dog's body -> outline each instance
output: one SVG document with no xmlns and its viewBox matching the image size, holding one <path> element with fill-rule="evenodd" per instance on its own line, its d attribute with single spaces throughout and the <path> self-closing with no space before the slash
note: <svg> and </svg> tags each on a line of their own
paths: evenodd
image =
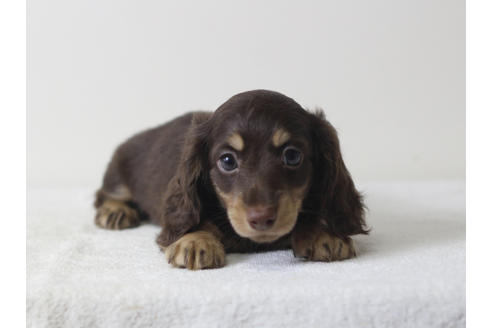
<svg viewBox="0 0 492 328">
<path fill-rule="evenodd" d="M 335 130 L 321 115 L 307 112 L 291 99 L 275 92 L 256 90 L 234 96 L 213 113 L 198 112 L 187 114 L 156 128 L 138 134 L 118 147 L 107 169 L 102 187 L 97 193 L 95 205 L 97 209 L 95 224 L 105 228 L 116 229 L 135 227 L 145 218 L 163 227 L 157 242 L 166 253 L 169 263 L 175 266 L 196 269 L 219 267 L 225 265 L 225 252 L 246 252 L 293 248 L 296 255 L 313 260 L 331 261 L 349 258 L 356 255 L 349 235 L 365 233 L 362 201 L 343 163 Z"/>
</svg>

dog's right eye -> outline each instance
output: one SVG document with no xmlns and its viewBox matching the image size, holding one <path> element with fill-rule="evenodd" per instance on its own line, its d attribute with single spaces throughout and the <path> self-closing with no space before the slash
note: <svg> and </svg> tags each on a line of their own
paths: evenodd
<svg viewBox="0 0 492 328">
<path fill-rule="evenodd" d="M 288 147 L 284 150 L 283 155 L 283 161 L 286 166 L 293 168 L 297 167 L 301 164 L 303 157 L 301 152 L 295 148 L 293 147 Z"/>
<path fill-rule="evenodd" d="M 218 163 L 219 167 L 220 168 L 224 171 L 229 172 L 233 171 L 238 167 L 237 162 L 233 154 L 229 153 L 227 153 L 222 155 L 219 159 Z"/>
</svg>

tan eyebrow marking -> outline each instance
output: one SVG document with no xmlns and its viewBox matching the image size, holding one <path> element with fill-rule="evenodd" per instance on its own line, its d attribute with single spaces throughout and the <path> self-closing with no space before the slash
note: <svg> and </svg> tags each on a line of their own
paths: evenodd
<svg viewBox="0 0 492 328">
<path fill-rule="evenodd" d="M 238 151 L 242 151 L 244 148 L 244 143 L 243 139 L 240 134 L 237 133 L 233 133 L 227 140 L 227 141 L 230 146 Z"/>
<path fill-rule="evenodd" d="M 281 129 L 276 130 L 272 138 L 272 142 L 275 147 L 278 147 L 282 145 L 287 141 L 289 140 L 290 136 L 290 134 L 286 131 L 284 129 L 280 128 Z"/>
</svg>

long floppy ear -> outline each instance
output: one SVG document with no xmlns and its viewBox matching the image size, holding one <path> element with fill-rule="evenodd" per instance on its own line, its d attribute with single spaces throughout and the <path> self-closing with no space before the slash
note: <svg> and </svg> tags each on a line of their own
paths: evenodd
<svg viewBox="0 0 492 328">
<path fill-rule="evenodd" d="M 318 109 L 311 117 L 312 136 L 314 149 L 313 158 L 313 181 L 309 196 L 310 200 L 309 205 L 314 213 L 319 213 L 319 219 L 323 220 L 326 225 L 329 232 L 340 237 L 346 237 L 356 234 L 367 234 L 368 230 L 365 227 L 364 212 L 364 206 L 362 201 L 362 197 L 355 187 L 350 174 L 345 165 L 342 156 L 338 137 L 335 128 L 326 120 L 323 112 Z"/>
<path fill-rule="evenodd" d="M 207 179 L 206 175 L 208 171 L 206 168 L 208 159 L 208 150 L 207 137 L 209 129 L 209 119 L 212 114 L 206 113 L 197 113 L 193 116 L 191 125 L 185 139 L 181 156 L 177 172 L 168 185 L 167 190 L 163 198 L 163 207 L 160 221 L 163 228 L 157 239 L 157 243 L 162 247 L 166 247 L 178 239 L 200 222 L 201 201 L 203 189 L 203 185 Z"/>
</svg>

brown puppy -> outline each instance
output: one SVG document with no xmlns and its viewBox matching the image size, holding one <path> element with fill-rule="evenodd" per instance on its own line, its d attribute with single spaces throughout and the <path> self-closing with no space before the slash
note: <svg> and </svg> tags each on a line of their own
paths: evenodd
<svg viewBox="0 0 492 328">
<path fill-rule="evenodd" d="M 363 203 L 343 162 L 335 129 L 325 119 L 321 111 L 313 114 L 305 110 L 293 100 L 279 93 L 263 90 L 256 90 L 235 95 L 212 113 L 197 112 L 184 115 L 168 123 L 133 136 L 117 149 L 107 169 L 102 187 L 97 193 L 95 205 L 97 212 L 95 221 L 98 226 L 110 229 L 123 229 L 137 226 L 146 217 L 163 228 L 156 242 L 165 251 L 168 262 L 174 266 L 192 269 L 216 268 L 225 265 L 225 252 L 248 252 L 292 248 L 296 256 L 316 261 L 341 260 L 356 256 L 350 235 L 366 233 Z"/>
</svg>

